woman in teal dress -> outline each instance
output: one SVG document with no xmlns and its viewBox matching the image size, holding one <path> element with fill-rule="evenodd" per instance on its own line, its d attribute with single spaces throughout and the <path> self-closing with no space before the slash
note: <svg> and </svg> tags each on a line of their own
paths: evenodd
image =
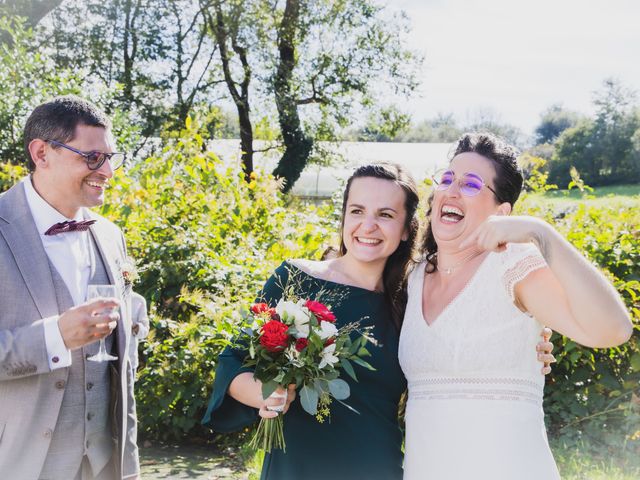
<svg viewBox="0 0 640 480">
<path fill-rule="evenodd" d="M 292 391 L 287 400 L 284 427 L 286 451 L 274 450 L 265 456 L 261 478 L 265 480 L 322 479 L 342 480 L 369 479 L 391 480 L 402 478 L 402 436 L 398 422 L 398 405 L 407 385 L 398 362 L 399 328 L 407 296 L 403 284 L 417 232 L 416 211 L 419 198 L 414 181 L 399 165 L 379 164 L 359 167 L 348 181 L 344 196 L 341 226 L 342 240 L 339 257 L 323 261 L 285 261 L 267 282 L 260 298 L 274 307 L 282 296 L 284 285 L 294 284 L 301 298 L 317 299 L 331 304 L 339 326 L 356 321 L 373 328 L 371 332 L 379 345 L 368 347 L 371 354 L 367 359 L 375 371 L 355 366 L 358 382 L 343 374 L 352 391 L 347 402 L 357 413 L 337 402 L 331 404 L 331 418 L 321 423 L 303 410 Z M 261 398 L 261 384 L 254 379 L 251 370 L 242 366 L 246 351 L 227 349 L 220 355 L 211 402 L 203 422 L 219 432 L 236 431 L 255 422 L 259 416 L 270 417 L 276 414 L 267 408 L 283 400 Z"/>
</svg>

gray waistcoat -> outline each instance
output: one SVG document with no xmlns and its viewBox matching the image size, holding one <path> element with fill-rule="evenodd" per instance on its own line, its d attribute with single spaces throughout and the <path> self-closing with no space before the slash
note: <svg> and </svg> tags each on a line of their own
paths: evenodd
<svg viewBox="0 0 640 480">
<path fill-rule="evenodd" d="M 74 478 L 81 464 L 83 456 L 87 456 L 94 475 L 100 472 L 111 458 L 113 446 L 109 417 L 109 374 L 110 362 L 85 361 L 86 357 L 98 352 L 98 342 L 72 352 L 72 364 L 68 369 L 68 377 L 63 386 L 65 390 L 59 414 L 40 478 L 50 480 L 66 480 Z M 110 283 L 101 257 L 91 237 L 91 271 L 88 284 L 106 284 Z M 52 274 L 56 297 L 60 312 L 64 312 L 73 306 L 73 301 L 66 285 L 53 265 L 49 261 Z M 113 343 L 113 334 L 106 339 L 107 351 L 111 351 Z"/>
</svg>

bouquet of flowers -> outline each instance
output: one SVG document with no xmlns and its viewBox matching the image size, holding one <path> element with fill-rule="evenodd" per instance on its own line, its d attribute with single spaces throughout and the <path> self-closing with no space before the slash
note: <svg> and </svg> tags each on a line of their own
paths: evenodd
<svg viewBox="0 0 640 480">
<path fill-rule="evenodd" d="M 333 398 L 352 409 L 342 401 L 350 396 L 349 384 L 339 377 L 342 369 L 357 382 L 352 362 L 372 370 L 372 366 L 362 358 L 370 355 L 365 346 L 368 341 L 373 341 L 368 333 L 369 327 L 361 329 L 358 322 L 350 323 L 338 329 L 335 324 L 337 318 L 325 304 L 313 300 L 293 298 L 280 300 L 275 308 L 270 308 L 265 302 L 252 305 L 248 314 L 251 327 L 244 330 L 244 341 L 250 351 L 245 360 L 245 365 L 254 368 L 254 377 L 262 382 L 262 394 L 265 399 L 274 393 L 279 386 L 286 389 L 289 384 L 295 384 L 304 410 L 322 423 L 330 415 L 329 406 Z M 273 448 L 285 449 L 282 414 L 275 417 L 261 420 L 251 445 L 269 452 Z M 351 332 L 359 332 L 354 340 L 351 336 Z"/>
</svg>

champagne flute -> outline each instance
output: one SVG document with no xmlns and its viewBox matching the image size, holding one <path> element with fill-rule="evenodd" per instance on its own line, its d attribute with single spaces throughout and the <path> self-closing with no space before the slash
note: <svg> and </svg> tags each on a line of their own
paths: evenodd
<svg viewBox="0 0 640 480">
<path fill-rule="evenodd" d="M 116 286 L 112 285 L 89 285 L 87 292 L 87 300 L 104 297 L 109 298 L 119 298 L 118 292 Z M 106 351 L 105 342 L 105 338 L 100 338 L 99 353 L 87 358 L 87 360 L 98 362 L 117 360 L 117 357 L 110 354 Z M 116 311 L 118 308 L 108 308 L 98 313 L 103 314 L 108 314 Z"/>
</svg>

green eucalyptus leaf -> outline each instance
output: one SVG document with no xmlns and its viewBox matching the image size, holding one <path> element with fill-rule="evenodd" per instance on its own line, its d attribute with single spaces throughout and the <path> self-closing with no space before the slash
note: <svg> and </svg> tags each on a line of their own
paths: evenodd
<svg viewBox="0 0 640 480">
<path fill-rule="evenodd" d="M 334 379 L 329 382 L 329 390 L 331 394 L 335 399 L 339 400 L 343 400 L 349 397 L 350 393 L 350 388 L 347 382 L 341 379 Z"/>
<path fill-rule="evenodd" d="M 300 390 L 300 398 L 301 404 L 304 410 L 308 413 L 312 415 L 317 415 L 317 407 L 319 399 L 319 395 L 317 391 L 313 388 L 306 385 Z"/>
</svg>

